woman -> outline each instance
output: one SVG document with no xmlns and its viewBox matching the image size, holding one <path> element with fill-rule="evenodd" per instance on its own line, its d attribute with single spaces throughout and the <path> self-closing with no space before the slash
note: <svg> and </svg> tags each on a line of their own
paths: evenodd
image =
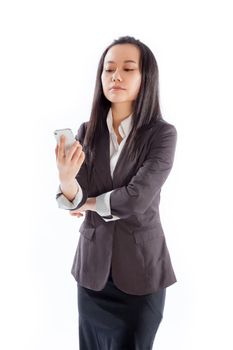
<svg viewBox="0 0 233 350">
<path fill-rule="evenodd" d="M 80 229 L 80 236 L 71 272 L 77 282 L 78 292 L 79 327 L 79 344 L 81 350 L 132 350 L 141 350 L 152 349 L 154 338 L 163 316 L 166 288 L 177 281 L 171 262 L 159 215 L 160 190 L 171 170 L 174 158 L 177 136 L 176 128 L 164 120 L 160 112 L 159 97 L 158 68 L 154 55 L 146 45 L 132 37 L 126 36 L 114 41 L 102 54 L 98 67 L 95 90 L 91 114 L 89 121 L 81 125 L 76 136 L 77 140 L 66 155 L 64 150 L 65 138 L 61 137 L 60 146 L 55 147 L 60 184 L 57 199 L 59 207 L 69 210 L 71 215 L 81 217 L 85 212 L 85 217 Z"/>
</svg>

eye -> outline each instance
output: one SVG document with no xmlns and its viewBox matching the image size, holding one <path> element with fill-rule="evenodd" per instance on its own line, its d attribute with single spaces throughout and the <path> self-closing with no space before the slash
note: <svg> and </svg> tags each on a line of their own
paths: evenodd
<svg viewBox="0 0 233 350">
<path fill-rule="evenodd" d="M 106 72 L 112 72 L 114 70 L 109 69 L 105 69 Z M 135 69 L 125 69 L 125 71 L 133 71 Z"/>
</svg>

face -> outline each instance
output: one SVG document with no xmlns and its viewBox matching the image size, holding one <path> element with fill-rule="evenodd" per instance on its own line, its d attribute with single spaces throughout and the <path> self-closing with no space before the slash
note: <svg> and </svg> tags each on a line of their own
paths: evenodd
<svg viewBox="0 0 233 350">
<path fill-rule="evenodd" d="M 140 88 L 141 82 L 141 74 L 139 69 L 139 65 L 140 53 L 139 48 L 134 45 L 130 44 L 117 44 L 110 48 L 105 56 L 101 80 L 104 94 L 107 99 L 113 103 L 127 102 L 132 103 L 137 97 Z M 119 88 L 121 89 L 114 89 L 114 86 Z"/>
</svg>

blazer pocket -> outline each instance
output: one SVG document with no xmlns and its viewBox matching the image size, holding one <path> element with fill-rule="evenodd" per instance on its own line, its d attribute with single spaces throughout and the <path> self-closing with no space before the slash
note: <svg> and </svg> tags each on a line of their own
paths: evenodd
<svg viewBox="0 0 233 350">
<path fill-rule="evenodd" d="M 79 229 L 79 231 L 83 236 L 89 240 L 92 240 L 95 230 L 95 228 L 89 228 L 82 225 L 84 224 L 82 224 Z"/>
<path fill-rule="evenodd" d="M 142 244 L 144 242 L 149 241 L 155 239 L 157 239 L 163 236 L 164 235 L 160 232 L 159 234 L 153 230 L 150 230 L 146 231 L 142 231 L 138 232 L 134 231 L 133 234 L 136 244 Z"/>
</svg>

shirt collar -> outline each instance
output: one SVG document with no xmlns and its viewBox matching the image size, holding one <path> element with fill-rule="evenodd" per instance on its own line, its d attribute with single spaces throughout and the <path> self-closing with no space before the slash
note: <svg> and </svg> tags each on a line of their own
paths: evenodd
<svg viewBox="0 0 233 350">
<path fill-rule="evenodd" d="M 121 121 L 121 122 L 118 129 L 121 136 L 123 138 L 127 137 L 130 133 L 132 128 L 132 115 L 131 113 L 128 117 Z M 113 123 L 112 110 L 110 107 L 106 120 L 108 128 L 110 134 L 114 133 L 115 135 L 115 132 L 113 128 Z"/>
</svg>

